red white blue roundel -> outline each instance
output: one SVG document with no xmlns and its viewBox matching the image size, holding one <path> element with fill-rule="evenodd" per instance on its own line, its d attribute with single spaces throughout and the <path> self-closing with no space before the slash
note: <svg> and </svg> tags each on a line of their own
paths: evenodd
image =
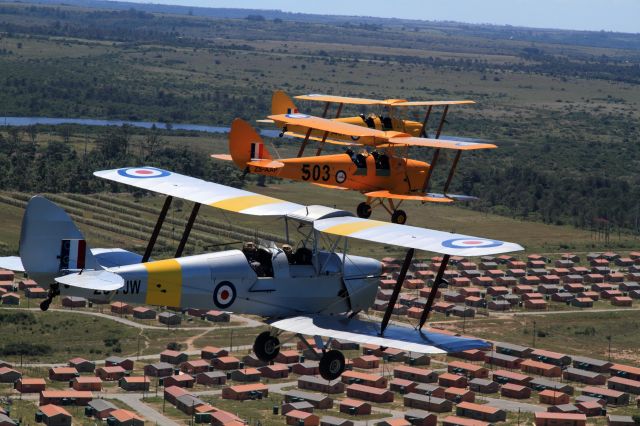
<svg viewBox="0 0 640 426">
<path fill-rule="evenodd" d="M 288 118 L 298 119 L 309 118 L 309 115 L 304 114 L 300 113 L 290 113 L 284 115 Z"/>
<path fill-rule="evenodd" d="M 150 178 L 157 178 L 167 176 L 172 174 L 168 171 L 152 167 L 130 167 L 128 168 L 123 168 L 118 170 L 118 174 L 125 177 L 134 178 L 143 178 L 141 179 Z"/>
<path fill-rule="evenodd" d="M 235 300 L 236 296 L 236 291 L 235 287 L 231 282 L 227 281 L 220 282 L 215 288 L 213 295 L 213 302 L 218 308 L 225 309 L 232 305 Z"/>
<path fill-rule="evenodd" d="M 500 246 L 504 244 L 503 242 L 494 240 L 478 238 L 457 238 L 443 241 L 442 244 L 444 247 L 460 249 L 481 248 L 485 248 L 496 247 Z"/>
</svg>

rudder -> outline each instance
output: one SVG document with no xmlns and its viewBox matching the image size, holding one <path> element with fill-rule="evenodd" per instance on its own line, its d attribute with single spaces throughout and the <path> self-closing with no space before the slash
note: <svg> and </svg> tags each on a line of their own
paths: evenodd
<svg viewBox="0 0 640 426">
<path fill-rule="evenodd" d="M 101 269 L 94 257 L 82 234 L 68 214 L 60 207 L 42 196 L 33 196 L 27 204 L 22 223 L 19 251 L 22 263 L 26 272 L 41 285 L 49 285 L 55 277 L 62 275 L 66 271 L 90 269 Z"/>
<path fill-rule="evenodd" d="M 272 97 L 272 115 L 288 114 L 293 113 L 297 113 L 298 110 L 292 99 L 282 90 L 278 90 L 273 92 Z"/>
<path fill-rule="evenodd" d="M 255 129 L 247 122 L 237 117 L 232 123 L 229 135 L 229 151 L 233 161 L 240 169 L 244 169 L 251 160 L 266 159 L 272 159 L 272 158 L 262 139 Z"/>
</svg>

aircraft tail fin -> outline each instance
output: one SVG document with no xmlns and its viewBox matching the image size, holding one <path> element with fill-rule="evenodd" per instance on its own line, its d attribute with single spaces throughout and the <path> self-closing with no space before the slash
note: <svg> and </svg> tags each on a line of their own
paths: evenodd
<svg viewBox="0 0 640 426">
<path fill-rule="evenodd" d="M 298 111 L 296 106 L 291 98 L 284 91 L 280 90 L 275 90 L 272 95 L 272 115 L 288 114 L 297 113 Z"/>
<path fill-rule="evenodd" d="M 71 218 L 63 209 L 44 197 L 39 195 L 31 198 L 26 207 L 22 223 L 19 252 L 24 269 L 31 277 L 42 285 L 48 285 L 56 277 L 72 271 L 102 269 L 93 255 L 81 232 L 76 226 Z"/>
<path fill-rule="evenodd" d="M 273 160 L 262 139 L 255 129 L 247 122 L 237 117 L 232 123 L 229 135 L 229 151 L 232 159 L 239 168 L 244 169 L 249 162 L 257 160 Z"/>
</svg>

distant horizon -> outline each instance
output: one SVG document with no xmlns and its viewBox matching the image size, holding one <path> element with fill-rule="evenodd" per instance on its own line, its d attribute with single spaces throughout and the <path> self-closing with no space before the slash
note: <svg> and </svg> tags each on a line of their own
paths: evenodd
<svg viewBox="0 0 640 426">
<path fill-rule="evenodd" d="M 256 0 L 219 0 L 215 1 L 199 0 L 107 0 L 111 1 L 126 1 L 134 3 L 172 5 L 189 7 L 275 10 L 291 13 L 302 13 L 316 15 L 328 15 L 403 19 L 427 21 L 448 21 L 471 24 L 484 24 L 533 28 L 584 31 L 602 31 L 640 34 L 640 0 L 611 0 L 604 2 L 593 0 L 539 0 L 535 2 L 528 0 L 486 0 L 479 4 L 478 0 L 457 0 L 455 8 L 436 2 L 416 0 L 403 0 L 393 3 L 381 0 L 370 0 L 364 8 L 358 4 L 346 4 L 337 0 L 326 0 L 322 3 L 285 0 L 271 0 L 267 2 Z"/>
</svg>

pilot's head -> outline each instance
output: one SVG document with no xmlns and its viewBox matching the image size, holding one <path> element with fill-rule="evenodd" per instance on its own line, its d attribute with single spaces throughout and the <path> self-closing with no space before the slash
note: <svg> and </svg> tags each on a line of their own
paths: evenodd
<svg viewBox="0 0 640 426">
<path fill-rule="evenodd" d="M 254 243 L 249 241 L 250 242 L 245 242 L 243 245 L 243 251 L 246 252 L 252 252 L 256 251 L 256 247 Z"/>
<path fill-rule="evenodd" d="M 291 246 L 287 244 L 285 244 L 282 246 L 282 250 L 286 253 L 292 253 L 292 251 L 293 251 Z"/>
</svg>

